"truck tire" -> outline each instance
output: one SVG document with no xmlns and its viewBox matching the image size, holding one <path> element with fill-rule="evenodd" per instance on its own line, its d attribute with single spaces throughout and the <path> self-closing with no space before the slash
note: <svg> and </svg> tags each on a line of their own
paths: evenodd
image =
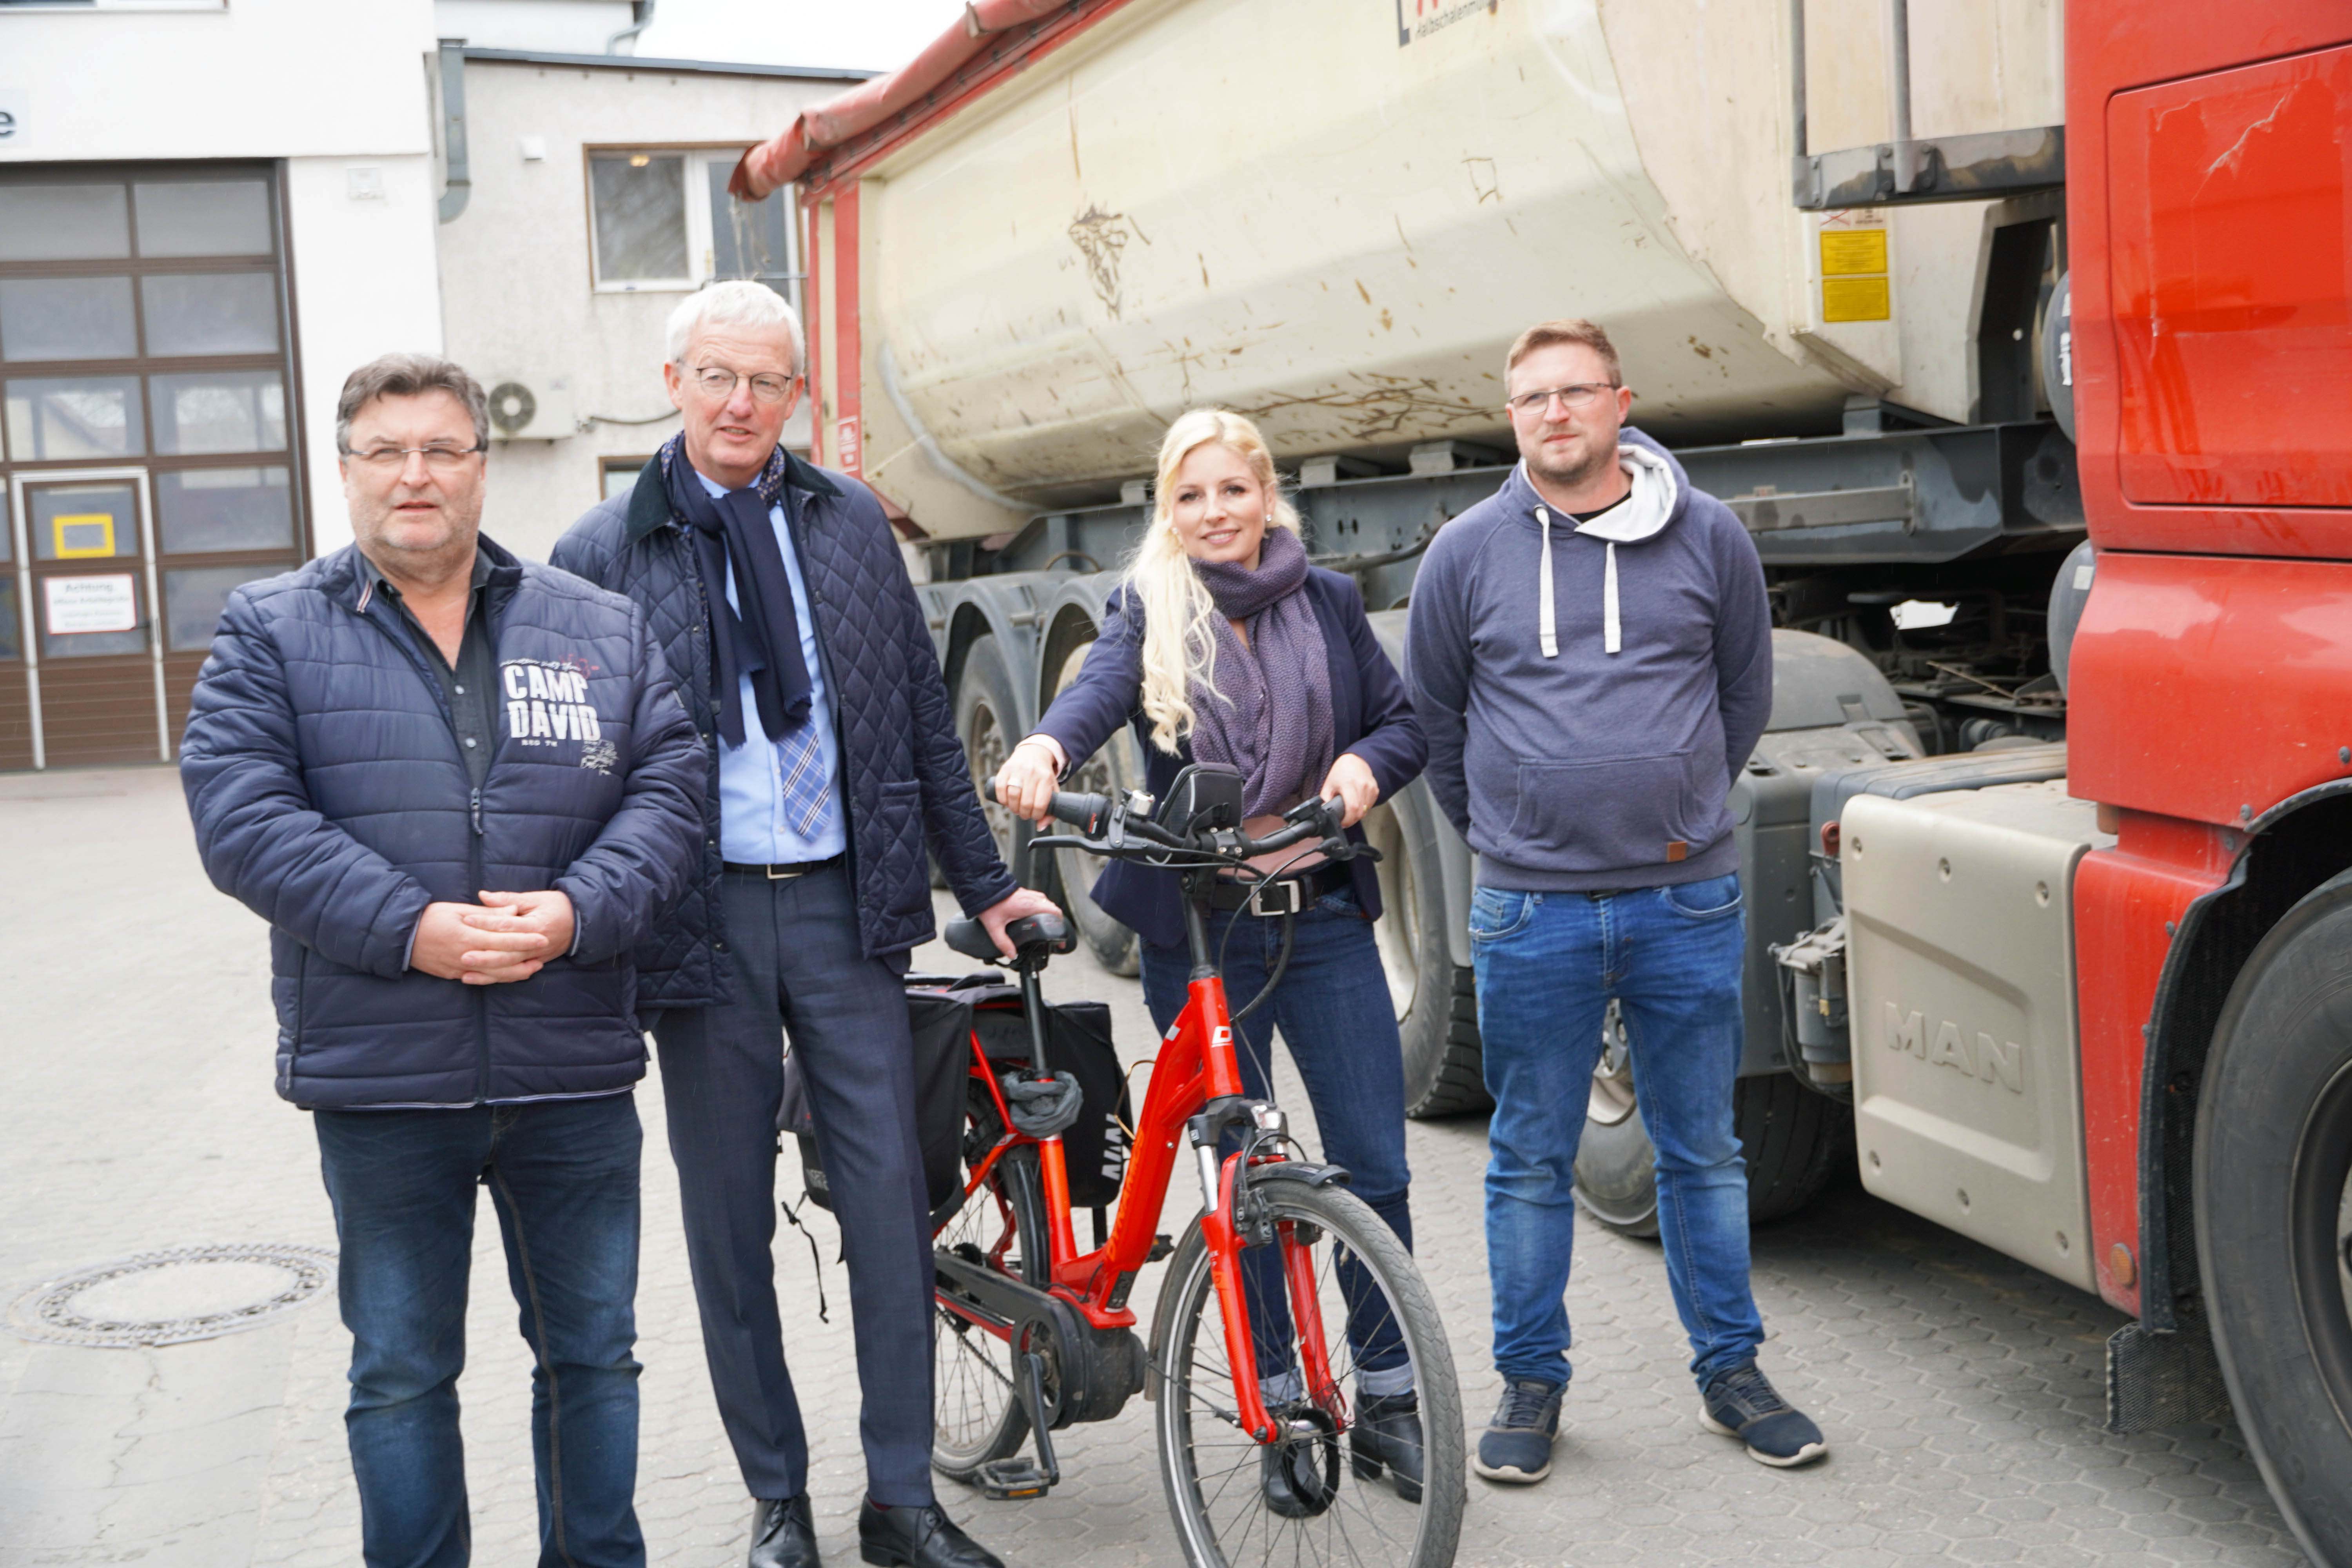
<svg viewBox="0 0 2352 1568">
<path fill-rule="evenodd" d="M 1073 924 L 1097 961 L 1110 973 L 1132 977 L 1139 973 L 1139 953 L 1136 933 L 1096 905 L 1088 890 L 1105 862 L 1078 850 L 1055 851 L 1057 895 Z M 1116 795 L 1141 786 L 1129 734 L 1122 729 L 1073 772 L 1065 786 L 1072 790 Z M 1089 641 L 1072 649 L 1057 675 L 1054 690 L 1055 697 L 1076 677 L 1092 645 Z"/>
<path fill-rule="evenodd" d="M 1376 866 L 1382 911 L 1374 933 L 1396 1013 L 1402 1056 L 1405 1110 L 1413 1118 L 1432 1118 L 1486 1109 L 1493 1104 L 1483 1085 L 1473 970 L 1453 964 L 1448 945 L 1444 883 L 1422 804 L 1410 794 L 1375 806 L 1361 821 L 1368 843 L 1383 857 Z"/>
<path fill-rule="evenodd" d="M 1019 709 L 1011 670 L 993 635 L 979 637 L 965 652 L 954 702 L 956 729 L 974 786 L 997 773 L 1018 738 Z M 1048 872 L 1030 874 L 1025 849 L 1033 832 L 1032 826 L 983 798 L 982 809 L 1001 857 L 1016 876 L 1031 886 L 1051 879 Z"/>
<path fill-rule="evenodd" d="M 1735 1123 L 1748 1168 L 1750 1225 L 1766 1224 L 1799 1213 L 1853 1167 L 1853 1125 L 1850 1109 L 1804 1088 L 1787 1073 L 1778 1072 L 1738 1079 L 1735 1089 Z M 1643 1238 L 1657 1236 L 1654 1150 L 1641 1121 L 1631 1075 L 1625 1069 L 1616 1037 L 1595 1072 L 1593 1093 L 1574 1172 L 1578 1200 L 1599 1222 L 1621 1234 Z M 1607 1027 L 1622 1032 L 1612 1011 Z"/>
<path fill-rule="evenodd" d="M 1574 1186 L 1578 1203 L 1605 1226 L 1624 1236 L 1646 1238 L 1658 1235 L 1655 1191 L 1655 1152 L 1639 1116 L 1624 1031 L 1616 1005 L 1612 1003 L 1603 1023 L 1603 1050 L 1593 1076 L 1586 1119 L 1574 1167 Z"/>
<path fill-rule="evenodd" d="M 2215 1030 L 2198 1111 L 2193 1172 L 2197 1248 L 2212 1337 L 2239 1425 L 2288 1524 L 2314 1563 L 2352 1564 L 2352 879 L 2338 879 L 2294 907 L 2259 944 L 2234 983 Z"/>
</svg>

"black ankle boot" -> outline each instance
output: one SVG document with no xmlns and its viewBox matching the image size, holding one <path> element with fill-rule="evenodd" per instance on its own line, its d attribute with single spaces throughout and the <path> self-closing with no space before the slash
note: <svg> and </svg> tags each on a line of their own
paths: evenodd
<svg viewBox="0 0 2352 1568">
<path fill-rule="evenodd" d="M 1422 1499 L 1424 1476 L 1424 1444 L 1416 1392 L 1409 1390 L 1395 1395 L 1362 1398 L 1349 1429 L 1350 1459 L 1355 1476 L 1365 1480 L 1377 1478 L 1384 1468 L 1393 1475 L 1396 1491 L 1405 1501 L 1417 1502 Z"/>
</svg>

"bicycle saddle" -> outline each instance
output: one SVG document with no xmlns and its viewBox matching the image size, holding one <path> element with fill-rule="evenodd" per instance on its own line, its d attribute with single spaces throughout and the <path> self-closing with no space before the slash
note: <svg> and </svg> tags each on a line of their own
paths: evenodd
<svg viewBox="0 0 2352 1568">
<path fill-rule="evenodd" d="M 1067 953 L 1075 950 L 1076 939 L 1066 920 L 1058 914 L 1038 914 L 1016 920 L 1007 927 L 1006 936 L 1014 945 L 1018 961 L 1039 962 L 1050 953 Z M 1001 963 L 1006 960 L 980 921 L 971 919 L 959 919 L 949 921 L 942 937 L 953 952 L 983 963 Z"/>
</svg>

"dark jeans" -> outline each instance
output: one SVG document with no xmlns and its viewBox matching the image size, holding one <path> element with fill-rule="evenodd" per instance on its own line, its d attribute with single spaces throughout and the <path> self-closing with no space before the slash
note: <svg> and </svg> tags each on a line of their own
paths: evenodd
<svg viewBox="0 0 2352 1568">
<path fill-rule="evenodd" d="M 1470 917 L 1486 1087 L 1495 1099 L 1486 1203 L 1496 1367 L 1507 1379 L 1566 1383 L 1570 1330 L 1563 1299 L 1570 1270 L 1574 1225 L 1573 1171 L 1610 998 L 1620 1000 L 1640 1113 L 1655 1149 L 1660 1237 L 1671 1291 L 1693 1351 L 1691 1368 L 1700 1384 L 1754 1357 L 1764 1332 L 1751 1289 L 1747 1184 L 1732 1097 L 1742 1047 L 1743 922 L 1739 879 L 1727 876 L 1604 897 L 1476 889 Z"/>
<path fill-rule="evenodd" d="M 808 1458 L 804 1427 L 784 1352 L 771 1250 L 778 1221 L 775 1170 L 783 1039 L 787 1031 L 803 1070 L 849 1275 L 869 1494 L 878 1504 L 919 1506 L 931 1501 L 933 1277 L 930 1233 L 914 1107 L 913 1047 L 900 967 L 864 957 L 847 873 L 838 866 L 788 880 L 729 872 L 722 881 L 725 939 L 720 959 L 731 966 L 732 1005 L 663 1012 L 655 1024 L 673 1157 L 678 1172 L 688 1253 L 714 1393 L 748 1490 L 756 1498 L 788 1499 L 805 1490 Z"/>
<path fill-rule="evenodd" d="M 633 1303 L 638 1264 L 640 1128 L 632 1094 L 455 1110 L 320 1110 L 315 1113 L 323 1178 L 336 1215 L 341 1313 L 354 1340 L 347 1431 L 362 1511 L 363 1561 L 372 1568 L 455 1568 L 469 1561 L 470 1531 L 456 1384 L 465 1361 L 465 1325 L 477 1185 L 488 1187 L 501 1228 L 521 1333 L 534 1353 L 532 1426 L 542 1568 L 639 1568 L 646 1554 L 632 1503 L 639 1433 Z"/>
<path fill-rule="evenodd" d="M 1270 1099 L 1271 1047 L 1277 1026 L 1306 1087 L 1326 1159 L 1351 1173 L 1350 1191 L 1369 1205 L 1410 1248 L 1412 1241 L 1408 1203 L 1401 1047 L 1391 999 L 1371 929 L 1352 889 L 1319 900 L 1297 916 L 1291 960 L 1275 994 L 1236 1029 L 1236 1052 L 1247 1094 Z M 1357 1264 L 1342 1260 L 1339 1282 L 1351 1308 L 1349 1335 L 1363 1394 L 1386 1395 L 1412 1386 L 1412 1374 L 1396 1322 Z M 1257 995 L 1280 952 L 1283 921 L 1231 910 L 1212 915 L 1209 929 L 1213 954 L 1232 931 L 1223 971 L 1230 1006 L 1237 1014 Z M 1286 1300 L 1276 1248 L 1260 1247 L 1243 1254 L 1262 1376 L 1286 1360 L 1290 1338 L 1287 1314 L 1264 1310 Z M 1144 944 L 1140 950 L 1145 998 L 1161 1032 L 1171 1026 L 1186 1002 L 1191 961 L 1185 951 Z"/>
</svg>

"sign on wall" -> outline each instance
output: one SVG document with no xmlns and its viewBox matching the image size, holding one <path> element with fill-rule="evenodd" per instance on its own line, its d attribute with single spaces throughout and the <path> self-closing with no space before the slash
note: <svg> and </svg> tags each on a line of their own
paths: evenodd
<svg viewBox="0 0 2352 1568">
<path fill-rule="evenodd" d="M 53 636 L 134 631 L 139 625 L 133 576 L 130 573 L 100 575 L 52 576 L 45 580 L 47 632 Z"/>
</svg>

